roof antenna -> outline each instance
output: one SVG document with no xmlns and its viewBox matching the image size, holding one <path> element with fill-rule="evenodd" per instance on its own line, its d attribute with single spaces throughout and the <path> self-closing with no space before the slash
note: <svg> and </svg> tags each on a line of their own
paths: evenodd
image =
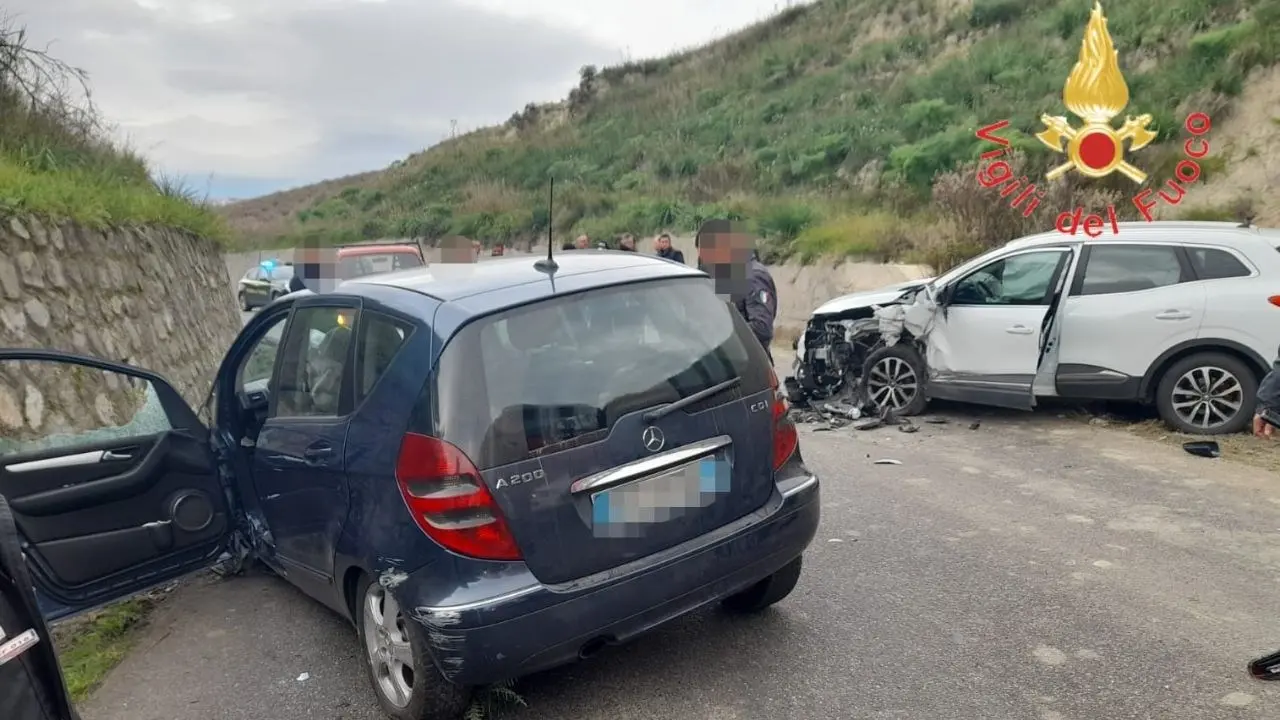
<svg viewBox="0 0 1280 720">
<path fill-rule="evenodd" d="M 547 254 L 546 258 L 538 260 L 535 264 L 535 269 L 548 274 L 552 274 L 558 269 L 558 265 L 555 261 L 553 255 L 553 220 L 554 198 L 554 177 L 550 178 L 548 205 L 548 223 Z"/>
</svg>

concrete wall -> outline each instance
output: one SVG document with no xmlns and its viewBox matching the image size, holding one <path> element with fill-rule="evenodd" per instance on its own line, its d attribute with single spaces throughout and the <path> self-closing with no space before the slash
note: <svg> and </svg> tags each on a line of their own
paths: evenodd
<svg viewBox="0 0 1280 720">
<path fill-rule="evenodd" d="M 68 224 L 58 225 L 29 218 L 0 217 L 0 347 L 28 347 L 70 351 L 151 369 L 165 376 L 194 407 L 203 401 L 220 360 L 241 327 L 220 249 L 212 241 L 169 230 L 141 229 L 91 230 Z M 0 363 L 0 437 L 19 438 L 98 428 L 131 419 L 146 398 L 135 389 L 95 371 L 72 372 L 47 363 Z"/>
</svg>

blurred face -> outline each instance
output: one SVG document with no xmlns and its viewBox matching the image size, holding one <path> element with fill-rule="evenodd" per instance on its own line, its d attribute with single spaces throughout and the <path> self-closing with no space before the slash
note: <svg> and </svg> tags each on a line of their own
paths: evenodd
<svg viewBox="0 0 1280 720">
<path fill-rule="evenodd" d="M 620 245 L 625 248 L 631 249 L 635 249 L 635 241 L 634 237 L 629 235 L 624 235 L 620 241 Z"/>
<path fill-rule="evenodd" d="M 699 239 L 699 258 L 705 265 L 738 265 L 745 264 L 749 260 L 751 248 L 751 237 L 737 228 L 731 228 L 730 232 L 707 234 Z"/>
<path fill-rule="evenodd" d="M 581 235 L 576 239 L 575 244 L 576 249 L 586 249 L 589 247 L 590 241 L 587 235 Z"/>
<path fill-rule="evenodd" d="M 660 251 L 664 251 L 670 249 L 671 243 L 669 236 L 664 235 L 658 237 L 655 241 L 655 247 Z"/>
</svg>

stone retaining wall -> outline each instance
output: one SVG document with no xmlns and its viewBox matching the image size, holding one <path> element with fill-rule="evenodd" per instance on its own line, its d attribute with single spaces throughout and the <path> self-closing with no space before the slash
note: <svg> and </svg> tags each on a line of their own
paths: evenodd
<svg viewBox="0 0 1280 720">
<path fill-rule="evenodd" d="M 194 408 L 202 402 L 223 355 L 242 325 L 228 288 L 229 280 L 220 248 L 210 240 L 171 230 L 144 228 L 101 231 L 25 217 L 0 217 L 0 347 L 27 347 L 63 350 L 144 367 L 165 376 Z M 75 372 L 45 363 L 0 363 L 0 437 L 12 439 L 95 429 L 130 422 L 147 397 L 145 392 L 97 371 Z"/>
</svg>

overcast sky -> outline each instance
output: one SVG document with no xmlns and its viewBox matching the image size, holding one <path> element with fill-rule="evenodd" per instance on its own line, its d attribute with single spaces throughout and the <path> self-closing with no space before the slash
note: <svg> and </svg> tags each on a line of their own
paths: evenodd
<svg viewBox="0 0 1280 720">
<path fill-rule="evenodd" d="M 26 27 L 35 44 L 50 43 L 53 55 L 88 71 L 97 104 L 127 140 L 164 173 L 182 176 L 215 198 L 242 198 L 385 166 L 448 135 L 453 119 L 461 130 L 503 121 L 530 101 L 561 100 L 575 83 L 578 70 L 584 64 L 612 65 L 702 43 L 766 17 L 788 3 L 779 0 L 6 0 L 0 8 Z"/>
</svg>

